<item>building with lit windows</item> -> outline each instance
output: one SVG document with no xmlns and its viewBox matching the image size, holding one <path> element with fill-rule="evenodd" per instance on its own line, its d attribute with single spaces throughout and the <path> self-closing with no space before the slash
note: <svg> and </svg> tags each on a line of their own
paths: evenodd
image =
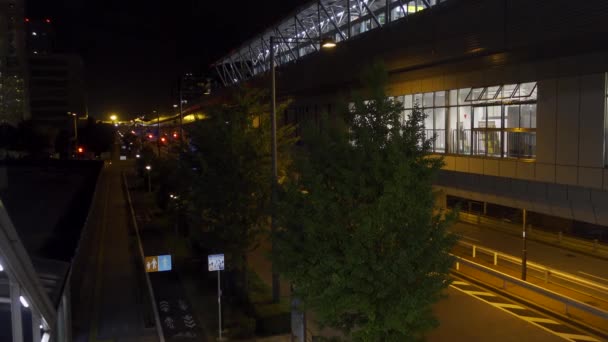
<svg viewBox="0 0 608 342">
<path fill-rule="evenodd" d="M 443 194 L 442 205 L 464 203 L 463 211 L 475 211 L 520 223 L 523 209 L 528 212 L 528 223 L 541 227 L 608 241 L 608 135 L 607 98 L 608 46 L 603 43 L 608 32 L 608 1 L 594 0 L 574 3 L 563 0 L 441 0 L 320 0 L 301 6 L 282 20 L 234 50 L 215 64 L 216 71 L 226 86 L 247 82 L 270 87 L 270 37 L 274 36 L 277 68 L 277 95 L 295 100 L 281 121 L 296 123 L 317 118 L 322 113 L 335 113 L 339 99 L 347 99 L 360 85 L 357 77 L 364 66 L 382 60 L 389 72 L 388 94 L 403 104 L 404 119 L 417 104 L 427 115 L 425 124 L 427 136 L 435 136 L 433 151 L 445 157 L 445 166 L 436 184 Z M 330 51 L 321 51 L 318 40 L 332 37 L 338 46 Z"/>
<path fill-rule="evenodd" d="M 84 64 L 81 57 L 73 54 L 67 54 L 57 53 L 54 48 L 55 44 L 55 35 L 52 18 L 26 18 L 26 28 L 29 75 L 30 110 L 32 119 L 40 125 L 60 128 L 71 127 L 72 121 L 71 113 L 76 113 L 80 117 L 87 117 L 86 95 L 84 77 Z"/>
<path fill-rule="evenodd" d="M 29 118 L 29 107 L 27 91 L 27 70 L 25 46 L 24 19 L 24 4 L 22 0 L 0 0 L 0 124 L 5 123 L 12 125 L 16 125 L 21 121 Z"/>
</svg>

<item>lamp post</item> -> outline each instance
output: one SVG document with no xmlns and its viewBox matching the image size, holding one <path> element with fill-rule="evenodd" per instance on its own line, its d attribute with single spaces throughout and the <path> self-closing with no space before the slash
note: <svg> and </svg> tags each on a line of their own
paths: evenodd
<svg viewBox="0 0 608 342">
<path fill-rule="evenodd" d="M 148 192 L 152 192 L 151 187 L 151 167 L 150 165 L 146 165 L 145 168 L 147 170 L 148 184 Z"/>
<path fill-rule="evenodd" d="M 277 152 L 277 134 L 276 111 L 276 77 L 275 52 L 274 50 L 275 42 L 280 41 L 292 43 L 304 42 L 315 43 L 319 43 L 320 47 L 326 49 L 334 48 L 336 45 L 335 41 L 329 38 L 308 39 L 296 38 L 288 41 L 280 37 L 270 36 L 270 58 L 271 80 L 271 143 L 272 163 L 271 198 L 271 233 L 272 253 L 274 253 L 274 238 L 276 227 L 276 217 L 278 177 Z M 280 299 L 280 281 L 278 273 L 273 262 L 272 267 L 272 296 L 273 302 L 278 303 Z"/>
<path fill-rule="evenodd" d="M 68 112 L 68 115 L 71 115 L 73 119 L 74 132 L 74 136 L 73 138 L 75 142 L 76 145 L 78 140 L 78 135 L 77 118 L 77 113 L 73 112 Z"/>
<path fill-rule="evenodd" d="M 77 123 L 77 113 L 73 112 L 67 112 L 68 115 L 72 116 L 73 120 L 73 123 L 74 135 L 72 139 L 73 139 L 73 145 L 71 148 L 68 146 L 69 151 L 68 152 L 70 156 L 74 150 L 77 145 L 78 147 L 78 133 L 77 128 L 78 130 Z"/>
</svg>

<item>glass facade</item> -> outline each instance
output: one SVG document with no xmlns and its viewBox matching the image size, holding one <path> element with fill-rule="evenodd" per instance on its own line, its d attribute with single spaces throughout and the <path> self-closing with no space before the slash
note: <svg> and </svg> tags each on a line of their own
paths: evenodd
<svg viewBox="0 0 608 342">
<path fill-rule="evenodd" d="M 417 105 L 426 115 L 425 126 L 427 138 L 435 137 L 432 150 L 436 153 L 445 153 L 503 158 L 517 158 L 534 159 L 536 155 L 536 116 L 537 86 L 535 81 L 526 83 L 499 85 L 485 87 L 456 89 L 442 91 L 404 95 L 395 98 L 404 105 L 403 117 L 405 121 Z"/>
</svg>

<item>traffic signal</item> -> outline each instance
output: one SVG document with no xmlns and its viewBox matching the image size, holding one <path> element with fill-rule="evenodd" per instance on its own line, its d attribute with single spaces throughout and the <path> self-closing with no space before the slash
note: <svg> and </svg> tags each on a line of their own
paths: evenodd
<svg viewBox="0 0 608 342">
<path fill-rule="evenodd" d="M 161 141 L 162 143 L 166 143 L 167 140 L 166 137 L 162 136 L 164 137 L 161 137 Z"/>
<path fill-rule="evenodd" d="M 77 150 L 78 153 L 80 154 L 84 153 L 84 148 L 82 147 L 78 147 Z"/>
<path fill-rule="evenodd" d="M 178 138 L 178 135 L 175 131 L 173 134 L 173 138 L 176 139 Z"/>
</svg>

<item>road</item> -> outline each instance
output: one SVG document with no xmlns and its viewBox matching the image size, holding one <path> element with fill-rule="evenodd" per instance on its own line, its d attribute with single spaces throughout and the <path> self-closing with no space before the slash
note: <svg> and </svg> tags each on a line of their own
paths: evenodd
<svg viewBox="0 0 608 342">
<path fill-rule="evenodd" d="M 448 296 L 434 306 L 434 311 L 440 322 L 440 326 L 426 336 L 428 342 L 457 341 L 473 342 L 477 341 L 508 342 L 533 341 L 537 342 L 564 341 L 569 340 L 559 336 L 556 332 L 531 323 L 530 318 L 536 314 L 526 309 L 520 309 L 525 315 L 517 315 L 483 301 L 456 288 L 458 284 L 448 290 Z M 578 335 L 579 333 L 570 330 L 559 322 L 551 323 L 552 328 L 561 333 L 565 331 Z M 539 315 L 537 321 L 548 319 Z M 579 339 L 584 341 L 586 336 Z M 587 341 L 594 341 L 590 337 Z"/>
<path fill-rule="evenodd" d="M 89 267 L 80 290 L 80 298 L 73 298 L 74 341 L 158 341 L 156 331 L 150 321 L 150 304 L 147 289 L 143 281 L 142 270 L 137 267 L 138 260 L 136 240 L 129 223 L 129 215 L 124 191 L 121 182 L 121 166 L 115 163 L 103 169 L 90 216 L 87 222 L 87 227 L 93 235 L 94 246 L 88 252 Z"/>
<path fill-rule="evenodd" d="M 608 285 L 608 261 L 606 260 L 575 252 L 546 244 L 528 240 L 527 242 L 528 260 L 558 270 L 582 277 Z M 451 231 L 464 236 L 464 241 L 482 246 L 518 257 L 520 257 L 522 252 L 522 238 L 500 232 L 487 228 L 466 223 L 458 222 L 451 229 Z"/>
</svg>

